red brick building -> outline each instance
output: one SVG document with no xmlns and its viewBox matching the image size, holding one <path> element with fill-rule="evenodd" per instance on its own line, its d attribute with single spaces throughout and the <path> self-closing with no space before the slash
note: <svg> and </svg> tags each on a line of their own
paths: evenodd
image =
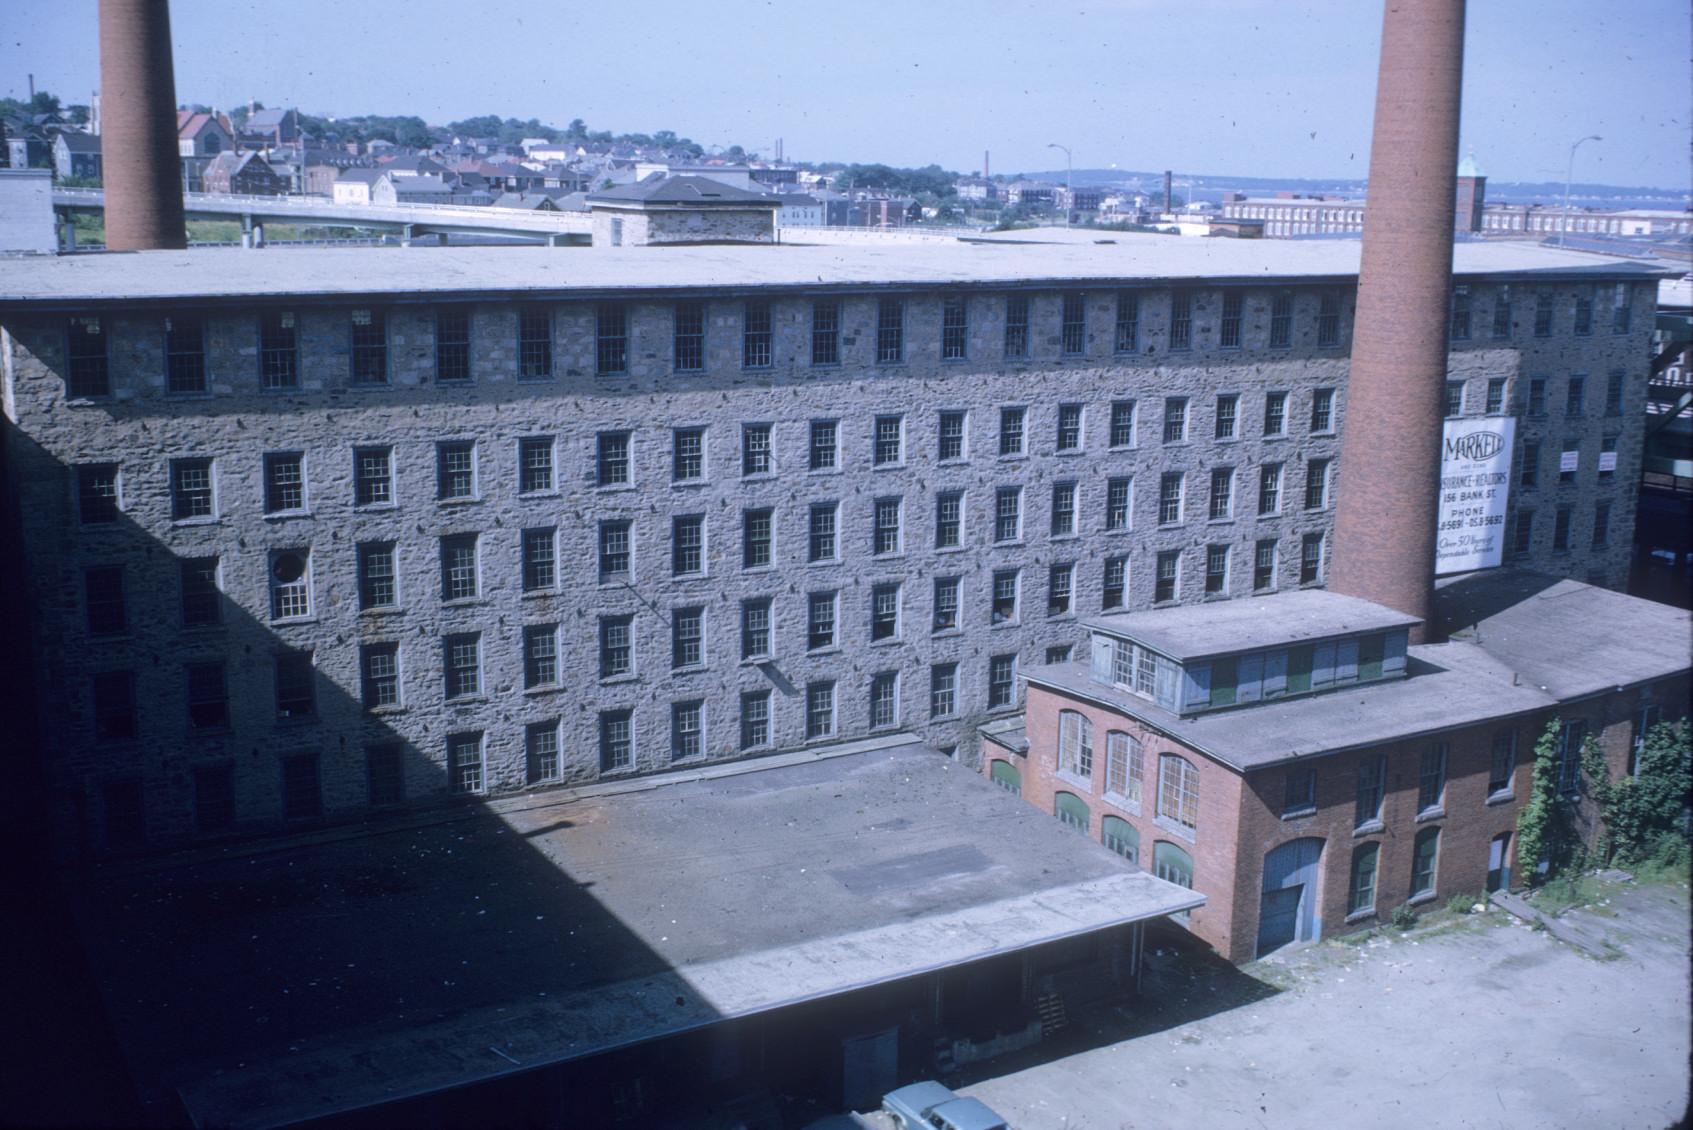
<svg viewBox="0 0 1693 1130">
<path fill-rule="evenodd" d="M 1687 713 L 1689 614 L 1599 588 L 1533 574 L 1493 572 L 1455 579 L 1436 594 L 1438 644 L 1406 645 L 1416 620 L 1379 605 L 1327 591 L 1307 590 L 1258 599 L 1099 617 L 1088 622 L 1092 659 L 1031 670 L 1024 728 L 984 728 L 984 772 L 1029 801 L 1165 878 L 1204 892 L 1208 902 L 1188 917 L 1187 927 L 1232 961 L 1246 961 L 1286 944 L 1385 920 L 1401 903 L 1419 906 L 1514 885 L 1522 875 L 1514 850 L 1516 815 L 1529 794 L 1534 746 L 1550 719 L 1563 726 L 1560 788 L 1580 792 L 1579 750 L 1586 736 L 1598 738 L 1614 776 L 1630 772 L 1632 752 L 1646 726 Z M 1590 806 L 1580 804 L 1584 834 L 1595 832 Z"/>
</svg>

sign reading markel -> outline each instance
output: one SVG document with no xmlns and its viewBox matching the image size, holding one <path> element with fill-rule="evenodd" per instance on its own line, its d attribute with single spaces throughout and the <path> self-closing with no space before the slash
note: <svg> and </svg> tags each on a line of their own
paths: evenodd
<svg viewBox="0 0 1693 1130">
<path fill-rule="evenodd" d="M 1514 439 L 1515 419 L 1507 417 L 1488 417 L 1473 419 L 1449 419 L 1444 423 L 1439 510 L 1437 523 L 1436 574 L 1441 575 L 1498 566 L 1502 558 Z"/>
</svg>

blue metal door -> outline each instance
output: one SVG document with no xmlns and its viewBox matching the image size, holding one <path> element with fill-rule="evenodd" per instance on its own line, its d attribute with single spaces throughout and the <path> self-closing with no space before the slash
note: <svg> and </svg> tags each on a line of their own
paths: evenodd
<svg viewBox="0 0 1693 1130">
<path fill-rule="evenodd" d="M 1257 955 L 1262 956 L 1295 940 L 1308 940 L 1320 937 L 1320 917 L 1317 913 L 1319 868 L 1323 844 L 1322 839 L 1307 837 L 1281 845 L 1266 854 L 1264 861 Z"/>
</svg>

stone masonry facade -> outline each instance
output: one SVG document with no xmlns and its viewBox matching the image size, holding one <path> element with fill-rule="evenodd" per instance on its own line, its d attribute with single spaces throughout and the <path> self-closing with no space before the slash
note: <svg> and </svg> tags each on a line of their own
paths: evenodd
<svg viewBox="0 0 1693 1130">
<path fill-rule="evenodd" d="M 1352 288 L 1327 278 L 1277 289 L 1155 285 L 1139 279 L 1072 292 L 1036 278 L 1017 288 L 726 287 L 717 295 L 559 293 L 543 303 L 435 292 L 381 305 L 312 295 L 7 313 L 3 344 L 10 473 L 21 498 L 49 767 L 69 849 L 153 845 L 421 801 L 623 776 L 902 728 L 973 760 L 977 725 L 1021 709 L 1019 670 L 1067 658 L 1083 641 L 1075 619 L 1113 605 L 1131 609 L 1322 583 L 1346 390 Z M 1502 286 L 1469 279 L 1470 333 L 1452 348 L 1464 413 L 1511 412 L 1540 448 L 1533 483 L 1513 492 L 1519 560 L 1537 570 L 1618 585 L 1627 573 L 1653 287 L 1625 283 L 1614 323 L 1611 285 L 1555 277 L 1511 287 L 1505 337 L 1488 333 Z M 210 618 L 186 588 L 194 567 L 217 588 Z M 365 458 L 386 458 L 386 486 L 358 482 Z M 364 589 L 387 568 L 394 591 L 373 602 Z M 106 386 L 75 389 L 99 355 Z M 1553 310 L 1543 336 L 1533 324 L 1540 292 Z M 958 534 L 939 534 L 955 496 Z M 387 546 L 394 564 L 365 572 Z M 1572 444 L 1577 470 L 1557 469 Z"/>
</svg>

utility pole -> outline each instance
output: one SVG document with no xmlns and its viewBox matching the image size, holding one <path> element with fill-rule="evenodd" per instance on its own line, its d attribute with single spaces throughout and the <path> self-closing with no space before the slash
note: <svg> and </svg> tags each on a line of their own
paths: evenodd
<svg viewBox="0 0 1693 1130">
<path fill-rule="evenodd" d="M 1073 208 L 1072 161 L 1071 151 L 1069 147 L 1056 143 L 1048 143 L 1047 147 L 1062 150 L 1066 156 L 1066 192 L 1065 227 L 1071 226 L 1071 219 Z"/>
<path fill-rule="evenodd" d="M 1589 135 L 1576 141 L 1571 145 L 1566 172 L 1566 187 L 1559 230 L 1558 246 L 1563 246 L 1565 242 L 1565 236 L 1567 231 L 1573 175 L 1573 164 L 1576 152 L 1580 145 L 1589 140 L 1602 141 L 1602 137 L 1595 135 Z"/>
</svg>

